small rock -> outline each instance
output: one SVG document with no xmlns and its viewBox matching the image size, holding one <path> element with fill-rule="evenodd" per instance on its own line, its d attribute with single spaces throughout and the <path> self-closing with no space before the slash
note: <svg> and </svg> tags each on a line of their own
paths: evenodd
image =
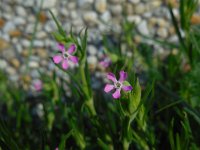
<svg viewBox="0 0 200 150">
<path fill-rule="evenodd" d="M 20 63 L 18 59 L 14 58 L 10 60 L 10 62 L 17 70 L 20 66 Z"/>
<path fill-rule="evenodd" d="M 38 68 L 39 66 L 38 62 L 32 61 L 29 62 L 29 67 L 32 68 Z"/>
<path fill-rule="evenodd" d="M 39 20 L 41 23 L 45 23 L 47 20 L 47 16 L 45 12 L 40 12 L 39 16 Z"/>
<path fill-rule="evenodd" d="M 21 4 L 22 4 L 27 7 L 33 7 L 35 4 L 34 5 L 35 1 L 33 0 L 25 0 L 27 1 L 21 0 Z"/>
<path fill-rule="evenodd" d="M 16 70 L 12 67 L 10 67 L 10 66 L 6 68 L 6 72 L 10 75 L 15 75 L 16 74 Z"/>
<path fill-rule="evenodd" d="M 16 8 L 16 12 L 18 16 L 24 17 L 28 16 L 27 15 L 25 8 L 21 6 L 17 6 Z"/>
<path fill-rule="evenodd" d="M 105 0 L 96 0 L 95 3 L 95 9 L 100 13 L 104 13 L 106 11 L 107 7 L 107 1 Z"/>
<path fill-rule="evenodd" d="M 0 59 L 0 69 L 4 70 L 5 69 L 6 69 L 8 65 L 6 61 L 2 59 Z"/>
<path fill-rule="evenodd" d="M 0 38 L 0 51 L 6 49 L 10 47 L 10 44 L 6 41 L 4 39 Z"/>
<path fill-rule="evenodd" d="M 48 9 L 52 8 L 56 6 L 56 0 L 44 0 L 43 3 L 42 8 L 47 9 Z M 40 6 L 41 3 L 42 2 L 37 0 L 36 2 L 37 6 Z"/>
<path fill-rule="evenodd" d="M 31 46 L 30 45 L 30 40 L 24 39 L 21 40 L 22 46 L 27 47 Z"/>
<path fill-rule="evenodd" d="M 130 3 L 135 4 L 137 4 L 141 1 L 139 0 L 129 0 Z"/>
<path fill-rule="evenodd" d="M 102 21 L 106 22 L 106 23 L 110 21 L 111 17 L 111 15 L 109 11 L 107 11 L 103 13 L 100 17 Z"/>
<path fill-rule="evenodd" d="M 200 15 L 194 14 L 191 19 L 191 24 L 195 25 L 199 25 L 200 23 Z"/>
<path fill-rule="evenodd" d="M 166 28 L 159 28 L 157 31 L 158 36 L 160 36 L 162 38 L 167 38 L 168 34 L 168 32 Z"/>
<path fill-rule="evenodd" d="M 37 31 L 36 38 L 39 39 L 43 39 L 47 37 L 47 36 L 46 32 L 42 31 L 38 32 Z"/>
<path fill-rule="evenodd" d="M 9 32 L 9 35 L 12 37 L 18 37 L 22 35 L 21 31 L 17 30 L 13 30 Z"/>
<path fill-rule="evenodd" d="M 138 24 L 137 28 L 140 33 L 144 35 L 149 35 L 149 30 L 148 29 L 147 22 L 145 20 L 143 21 L 139 24 Z"/>
<path fill-rule="evenodd" d="M 121 14 L 122 12 L 122 6 L 120 5 L 112 5 L 110 8 L 112 14 L 116 16 Z"/>
<path fill-rule="evenodd" d="M 91 55 L 96 55 L 97 54 L 97 50 L 95 46 L 91 45 L 89 45 L 88 48 L 88 53 Z"/>
<path fill-rule="evenodd" d="M 40 48 L 36 50 L 37 55 L 41 58 L 47 58 L 48 56 L 48 54 L 45 49 L 41 48 Z"/>
<path fill-rule="evenodd" d="M 97 14 L 95 12 L 92 11 L 84 13 L 83 18 L 86 23 L 92 26 L 97 24 L 98 20 L 97 18 Z"/>
<path fill-rule="evenodd" d="M 136 5 L 134 9 L 136 14 L 144 14 L 142 13 L 146 12 L 146 5 L 143 4 L 143 3 L 139 3 L 141 4 Z"/>
<path fill-rule="evenodd" d="M 3 31 L 7 33 L 10 31 L 15 29 L 15 25 L 12 21 L 8 21 L 7 23 L 6 21 L 5 27 L 4 25 Z"/>
<path fill-rule="evenodd" d="M 87 60 L 89 64 L 93 64 L 96 65 L 97 64 L 97 60 L 96 56 L 89 56 L 88 55 Z"/>
<path fill-rule="evenodd" d="M 26 24 L 26 20 L 24 18 L 20 17 L 16 17 L 13 19 L 13 23 L 16 25 L 25 25 Z"/>
<path fill-rule="evenodd" d="M 34 40 L 33 44 L 35 48 L 36 47 L 43 47 L 44 46 L 44 42 L 40 40 Z"/>
<path fill-rule="evenodd" d="M 2 18 L 0 18 L 0 28 L 2 28 L 4 26 L 5 22 L 6 21 Z"/>
<path fill-rule="evenodd" d="M 141 21 L 142 20 L 140 16 L 135 16 L 131 15 L 133 16 L 127 16 L 127 21 L 131 22 L 132 24 L 134 21 L 135 24 L 139 24 Z"/>
</svg>

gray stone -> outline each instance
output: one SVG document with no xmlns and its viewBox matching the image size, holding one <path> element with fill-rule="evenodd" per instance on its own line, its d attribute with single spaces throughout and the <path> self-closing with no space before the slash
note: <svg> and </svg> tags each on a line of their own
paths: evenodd
<svg viewBox="0 0 200 150">
<path fill-rule="evenodd" d="M 16 25 L 25 25 L 26 24 L 26 20 L 24 18 L 20 17 L 16 17 L 13 19 L 13 23 Z"/>
<path fill-rule="evenodd" d="M 12 21 L 8 21 L 7 23 L 6 21 L 5 27 L 4 25 L 3 31 L 7 33 L 10 31 L 15 29 L 16 28 L 14 23 Z"/>
<path fill-rule="evenodd" d="M 168 32 L 166 28 L 159 28 L 157 31 L 158 36 L 160 36 L 162 38 L 167 38 L 168 34 Z"/>
<path fill-rule="evenodd" d="M 95 65 L 95 67 L 97 63 L 97 59 L 96 56 L 88 56 L 87 58 L 88 64 Z"/>
<path fill-rule="evenodd" d="M 111 15 L 109 11 L 107 11 L 103 13 L 100 17 L 101 20 L 106 23 L 110 21 L 111 19 Z"/>
<path fill-rule="evenodd" d="M 30 45 L 30 40 L 24 39 L 21 40 L 22 46 L 27 47 L 31 46 Z"/>
<path fill-rule="evenodd" d="M 116 15 L 116 16 L 121 14 L 122 12 L 122 7 L 119 3 L 119 5 L 114 5 L 110 6 L 111 13 L 114 15 Z"/>
<path fill-rule="evenodd" d="M 143 4 L 143 3 L 139 3 L 141 4 L 136 5 L 134 9 L 136 14 L 144 14 L 142 13 L 146 12 L 146 5 Z"/>
<path fill-rule="evenodd" d="M 25 8 L 21 6 L 17 6 L 16 8 L 16 12 L 18 16 L 24 17 L 28 16 L 27 15 Z"/>
<path fill-rule="evenodd" d="M 40 40 L 34 40 L 33 45 L 35 47 L 43 47 L 44 46 L 44 42 Z"/>
<path fill-rule="evenodd" d="M 97 24 L 98 23 L 97 14 L 95 12 L 91 11 L 84 13 L 83 18 L 86 23 L 92 26 Z"/>
<path fill-rule="evenodd" d="M 139 0 L 128 0 L 130 3 L 137 4 L 141 1 Z"/>
<path fill-rule="evenodd" d="M 142 20 L 140 16 L 136 16 L 132 15 L 133 16 L 127 16 L 127 20 L 132 23 L 134 22 L 135 24 L 139 24 L 141 21 Z"/>
<path fill-rule="evenodd" d="M 140 24 L 137 25 L 137 28 L 140 33 L 144 35 L 149 35 L 149 31 L 148 28 L 147 23 L 144 19 Z"/>
<path fill-rule="evenodd" d="M 32 61 L 31 61 L 28 63 L 30 68 L 38 68 L 39 66 L 38 62 Z"/>
<path fill-rule="evenodd" d="M 96 55 L 97 54 L 97 50 L 95 46 L 91 45 L 89 45 L 88 48 L 88 53 L 91 55 Z"/>
<path fill-rule="evenodd" d="M 44 0 L 43 3 L 42 8 L 47 9 L 53 8 L 54 7 L 55 9 L 56 4 L 56 0 Z M 41 1 L 37 0 L 36 2 L 38 7 L 40 6 Z"/>
<path fill-rule="evenodd" d="M 104 13 L 106 11 L 107 7 L 107 1 L 105 0 L 96 0 L 95 3 L 95 9 L 100 13 Z"/>
<path fill-rule="evenodd" d="M 0 69 L 4 70 L 5 69 L 6 69 L 8 65 L 6 61 L 4 59 L 0 59 Z"/>
</svg>

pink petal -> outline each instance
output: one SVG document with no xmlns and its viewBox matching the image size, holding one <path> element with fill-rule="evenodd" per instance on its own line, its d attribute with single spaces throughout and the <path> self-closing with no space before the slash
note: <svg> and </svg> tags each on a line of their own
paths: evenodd
<svg viewBox="0 0 200 150">
<path fill-rule="evenodd" d="M 117 82 L 115 75 L 112 73 L 108 73 L 107 76 L 108 79 L 114 81 L 112 82 Z"/>
<path fill-rule="evenodd" d="M 125 91 L 130 91 L 134 88 L 131 86 L 124 86 L 121 88 Z"/>
<path fill-rule="evenodd" d="M 53 56 L 53 60 L 55 64 L 56 64 L 60 63 L 63 59 L 63 57 L 59 55 L 55 55 L 57 56 Z"/>
<path fill-rule="evenodd" d="M 67 70 L 69 66 L 68 61 L 69 60 L 64 59 L 62 64 L 62 68 L 65 70 Z"/>
<path fill-rule="evenodd" d="M 120 93 L 120 89 L 117 89 L 112 95 L 114 99 L 118 99 L 121 95 Z"/>
<path fill-rule="evenodd" d="M 70 56 L 69 58 L 72 62 L 77 63 L 78 63 L 78 57 L 74 56 Z"/>
<path fill-rule="evenodd" d="M 114 89 L 114 85 L 108 84 L 107 83 L 104 89 L 105 92 L 107 93 Z"/>
<path fill-rule="evenodd" d="M 121 82 L 125 81 L 127 77 L 127 73 L 123 71 L 120 71 L 120 77 L 119 81 Z"/>
<path fill-rule="evenodd" d="M 109 66 L 109 62 L 103 61 L 102 62 L 101 60 L 100 65 L 106 68 Z"/>
<path fill-rule="evenodd" d="M 57 47 L 63 54 L 65 52 L 65 48 L 64 44 L 60 43 L 58 45 L 57 43 Z"/>
<path fill-rule="evenodd" d="M 67 52 L 70 54 L 74 53 L 75 49 L 76 51 L 76 46 L 77 45 L 74 44 L 70 45 L 70 46 Z"/>
</svg>

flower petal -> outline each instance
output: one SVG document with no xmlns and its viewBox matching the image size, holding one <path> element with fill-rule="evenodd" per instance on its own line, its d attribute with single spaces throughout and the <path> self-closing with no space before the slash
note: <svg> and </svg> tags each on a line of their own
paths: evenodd
<svg viewBox="0 0 200 150">
<path fill-rule="evenodd" d="M 104 89 L 105 92 L 107 93 L 114 89 L 114 85 L 108 84 L 107 83 Z"/>
<path fill-rule="evenodd" d="M 53 56 L 53 60 L 55 64 L 56 64 L 60 63 L 63 59 L 64 58 L 60 55 L 55 55 L 57 56 Z"/>
<path fill-rule="evenodd" d="M 108 73 L 107 76 L 108 79 L 114 81 L 112 82 L 117 82 L 115 75 L 112 73 Z"/>
<path fill-rule="evenodd" d="M 109 62 L 104 61 L 100 61 L 100 65 L 106 68 L 109 66 Z"/>
<path fill-rule="evenodd" d="M 127 77 L 127 73 L 123 71 L 120 71 L 120 77 L 119 81 L 121 82 L 125 81 Z"/>
<path fill-rule="evenodd" d="M 134 88 L 131 86 L 122 86 L 122 89 L 125 91 L 130 91 Z"/>
<path fill-rule="evenodd" d="M 78 57 L 74 56 L 70 56 L 69 58 L 72 62 L 77 63 L 78 63 Z"/>
<path fill-rule="evenodd" d="M 112 95 L 114 99 L 116 99 L 120 98 L 121 94 L 120 93 L 120 89 L 117 89 Z"/>
<path fill-rule="evenodd" d="M 76 49 L 76 45 L 74 44 L 70 45 L 70 46 L 67 52 L 70 54 L 74 53 Z"/>
<path fill-rule="evenodd" d="M 57 47 L 63 54 L 65 52 L 65 48 L 64 44 L 60 43 L 58 45 L 57 43 Z"/>
<path fill-rule="evenodd" d="M 62 64 L 62 68 L 65 70 L 67 70 L 69 66 L 68 61 L 67 59 L 64 59 Z"/>
</svg>

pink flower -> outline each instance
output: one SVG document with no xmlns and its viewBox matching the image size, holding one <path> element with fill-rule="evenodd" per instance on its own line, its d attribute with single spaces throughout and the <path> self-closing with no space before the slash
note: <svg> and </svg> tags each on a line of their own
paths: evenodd
<svg viewBox="0 0 200 150">
<path fill-rule="evenodd" d="M 55 148 L 55 150 L 60 150 L 57 148 L 59 147 Z"/>
<path fill-rule="evenodd" d="M 121 89 L 124 91 L 131 91 L 133 89 L 132 86 L 128 86 L 124 85 L 124 81 L 125 81 L 127 77 L 127 73 L 123 71 L 120 71 L 120 78 L 118 81 L 113 73 L 108 73 L 107 76 L 108 79 L 113 81 L 113 84 L 106 84 L 105 88 L 104 89 L 104 90 L 106 93 L 110 92 L 110 91 L 115 89 L 115 91 L 112 95 L 114 99 L 116 99 L 120 98 L 121 94 L 120 91 L 121 93 Z"/>
<path fill-rule="evenodd" d="M 77 64 L 78 62 L 78 58 L 76 58 L 78 57 L 71 55 L 75 52 L 76 48 L 75 44 L 70 45 L 69 50 L 68 48 L 67 52 L 64 45 L 60 43 L 60 44 L 57 45 L 58 48 L 62 53 L 58 55 L 55 55 L 53 58 L 54 63 L 57 64 L 61 63 L 62 61 L 62 68 L 65 70 L 67 70 L 69 66 L 69 61 L 74 62 L 72 63 Z"/>
<path fill-rule="evenodd" d="M 34 89 L 38 92 L 42 90 L 43 84 L 41 80 L 37 80 L 37 81 L 33 83 L 33 85 Z"/>
<path fill-rule="evenodd" d="M 100 65 L 101 65 L 106 68 L 109 67 L 112 62 L 111 61 L 109 57 L 105 55 L 104 55 L 101 61 L 100 60 Z"/>
</svg>

